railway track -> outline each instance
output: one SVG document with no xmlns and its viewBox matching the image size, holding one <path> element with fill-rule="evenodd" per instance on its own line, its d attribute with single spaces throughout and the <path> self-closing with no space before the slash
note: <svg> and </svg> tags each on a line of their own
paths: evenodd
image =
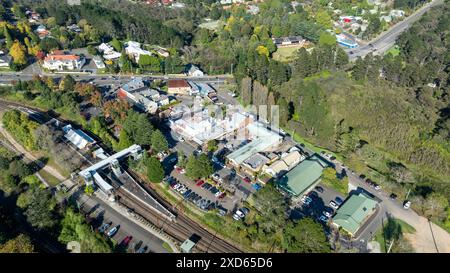
<svg viewBox="0 0 450 273">
<path fill-rule="evenodd" d="M 197 249 L 203 252 L 214 253 L 241 253 L 242 251 L 232 245 L 206 230 L 197 223 L 179 213 L 174 213 L 178 215 L 178 216 L 175 220 L 171 221 L 164 218 L 160 215 L 150 210 L 142 203 L 131 196 L 127 192 L 120 188 L 118 188 L 115 192 L 119 202 L 123 205 L 134 210 L 134 212 L 138 214 L 161 229 L 170 236 L 181 243 L 194 234 L 198 235 L 200 239 L 196 245 Z"/>
</svg>

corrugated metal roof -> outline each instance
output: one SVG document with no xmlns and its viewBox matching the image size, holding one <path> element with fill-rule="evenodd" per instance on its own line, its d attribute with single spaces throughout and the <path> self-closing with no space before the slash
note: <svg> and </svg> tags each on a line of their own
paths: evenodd
<svg viewBox="0 0 450 273">
<path fill-rule="evenodd" d="M 296 196 L 302 194 L 316 182 L 317 182 L 321 175 L 323 170 L 327 165 L 324 161 L 320 160 L 317 156 L 313 156 L 305 160 L 299 164 L 293 169 L 278 180 L 277 183 L 280 187 L 292 194 Z"/>
<path fill-rule="evenodd" d="M 333 218 L 333 223 L 337 224 L 350 233 L 355 234 L 360 227 L 363 223 L 366 218 L 371 214 L 373 210 L 376 206 L 377 202 L 364 194 L 361 193 L 357 195 L 353 195 L 337 210 L 336 214 Z"/>
</svg>

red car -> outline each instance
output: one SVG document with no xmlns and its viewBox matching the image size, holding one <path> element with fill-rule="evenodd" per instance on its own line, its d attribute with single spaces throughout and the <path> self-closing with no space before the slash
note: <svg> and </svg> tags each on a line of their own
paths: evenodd
<svg viewBox="0 0 450 273">
<path fill-rule="evenodd" d="M 127 247 L 130 242 L 131 241 L 133 237 L 132 236 L 128 236 L 124 238 L 120 244 L 124 247 Z"/>
<path fill-rule="evenodd" d="M 246 177 L 242 180 L 244 180 L 244 182 L 248 183 L 252 183 L 251 182 L 250 178 Z"/>
<path fill-rule="evenodd" d="M 222 199 L 226 196 L 226 193 L 224 192 L 217 198 Z"/>
<path fill-rule="evenodd" d="M 202 186 L 205 182 L 202 180 L 198 180 L 196 184 L 196 186 Z"/>
</svg>

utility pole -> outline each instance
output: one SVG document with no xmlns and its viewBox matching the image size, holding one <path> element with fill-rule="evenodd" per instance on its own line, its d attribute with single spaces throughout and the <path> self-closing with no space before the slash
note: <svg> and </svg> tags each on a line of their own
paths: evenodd
<svg viewBox="0 0 450 273">
<path fill-rule="evenodd" d="M 410 193 L 411 189 L 409 189 L 406 195 L 405 200 L 407 200 Z"/>
<path fill-rule="evenodd" d="M 394 242 L 394 239 L 392 239 L 392 242 L 391 242 L 389 247 L 387 251 L 387 253 L 390 253 L 392 247 Z"/>
</svg>

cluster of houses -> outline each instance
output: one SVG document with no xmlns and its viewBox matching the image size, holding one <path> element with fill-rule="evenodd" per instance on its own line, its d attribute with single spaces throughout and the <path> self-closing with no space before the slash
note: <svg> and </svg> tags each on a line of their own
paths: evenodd
<svg viewBox="0 0 450 273">
<path fill-rule="evenodd" d="M 117 92 L 119 98 L 127 100 L 140 109 L 149 113 L 154 114 L 159 108 L 167 105 L 171 103 L 170 97 L 164 94 L 161 94 L 158 90 L 148 87 L 146 83 L 142 80 L 143 79 L 139 77 L 132 80 L 119 88 L 118 93 Z"/>
</svg>

